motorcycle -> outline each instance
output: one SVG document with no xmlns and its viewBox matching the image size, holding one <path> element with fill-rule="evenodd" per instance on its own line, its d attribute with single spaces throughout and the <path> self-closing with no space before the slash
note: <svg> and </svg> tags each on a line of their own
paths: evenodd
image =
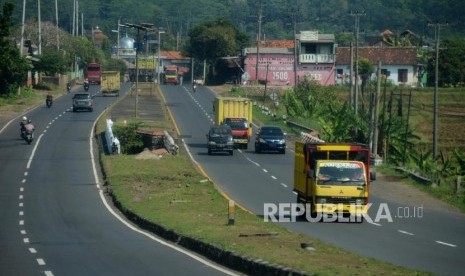
<svg viewBox="0 0 465 276">
<path fill-rule="evenodd" d="M 196 91 L 197 86 L 194 82 L 193 87 L 193 92 L 197 92 Z"/>
<path fill-rule="evenodd" d="M 27 131 L 25 132 L 25 136 L 24 138 L 27 143 L 30 144 L 32 143 L 34 137 L 33 136 L 33 132 L 31 131 Z"/>
<path fill-rule="evenodd" d="M 25 140 L 28 144 L 31 144 L 34 138 L 33 131 L 34 130 L 29 130 L 22 128 L 21 131 L 21 138 Z"/>
<path fill-rule="evenodd" d="M 46 99 L 46 105 L 48 108 L 52 108 L 51 107 L 53 103 L 53 100 L 51 99 Z"/>
<path fill-rule="evenodd" d="M 67 83 L 67 92 L 70 93 L 71 91 L 71 84 L 69 83 Z"/>
<path fill-rule="evenodd" d="M 84 90 L 87 92 L 89 89 L 89 83 L 84 83 Z"/>
</svg>

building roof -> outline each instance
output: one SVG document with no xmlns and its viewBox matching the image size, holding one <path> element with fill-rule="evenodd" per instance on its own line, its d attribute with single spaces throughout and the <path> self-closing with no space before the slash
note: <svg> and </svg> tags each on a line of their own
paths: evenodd
<svg viewBox="0 0 465 276">
<path fill-rule="evenodd" d="M 260 54 L 293 54 L 293 48 L 260 48 L 259 51 Z M 257 53 L 257 48 L 255 47 L 248 47 L 250 48 L 245 48 L 245 53 L 243 54 L 252 54 Z"/>
<path fill-rule="evenodd" d="M 377 64 L 380 60 L 383 65 L 418 65 L 418 60 L 416 47 L 359 47 L 358 52 L 359 58 L 366 58 L 370 60 L 373 64 Z M 336 47 L 336 65 L 341 65 L 350 64 L 350 47 Z"/>
<path fill-rule="evenodd" d="M 335 42 L 335 38 L 334 34 L 321 34 L 316 31 L 301 31 L 300 34 L 296 34 L 296 39 L 300 40 L 302 42 L 309 42 L 328 43 L 333 43 Z"/>
<path fill-rule="evenodd" d="M 294 48 L 294 41 L 292 40 L 266 40 L 264 41 L 260 41 L 260 47 L 267 48 Z"/>
<path fill-rule="evenodd" d="M 184 57 L 180 51 L 160 51 L 160 56 L 164 58 L 165 59 L 177 60 L 180 59 L 188 59 L 188 57 Z"/>
</svg>

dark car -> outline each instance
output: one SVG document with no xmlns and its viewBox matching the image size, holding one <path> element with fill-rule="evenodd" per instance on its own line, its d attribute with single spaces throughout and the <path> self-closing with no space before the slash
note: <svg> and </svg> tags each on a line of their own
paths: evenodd
<svg viewBox="0 0 465 276">
<path fill-rule="evenodd" d="M 75 112 L 78 110 L 83 109 L 87 110 L 91 112 L 93 111 L 93 103 L 92 96 L 88 93 L 78 93 L 74 95 L 72 99 L 73 101 L 73 112 Z"/>
<path fill-rule="evenodd" d="M 208 142 L 207 141 L 208 154 L 210 155 L 214 152 L 227 152 L 231 155 L 233 155 L 234 145 L 232 132 L 231 128 L 227 125 L 215 125 L 210 127 L 209 133 L 206 135 Z"/>
<path fill-rule="evenodd" d="M 256 134 L 255 141 L 255 153 L 259 153 L 263 151 L 277 151 L 285 155 L 286 147 L 286 142 L 285 135 L 279 126 L 262 126 Z"/>
</svg>

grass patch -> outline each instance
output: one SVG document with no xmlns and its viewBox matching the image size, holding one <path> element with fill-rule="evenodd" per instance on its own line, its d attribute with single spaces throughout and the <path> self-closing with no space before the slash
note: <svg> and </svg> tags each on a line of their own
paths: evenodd
<svg viewBox="0 0 465 276">
<path fill-rule="evenodd" d="M 380 275 L 428 275 L 430 274 L 412 270 L 357 255 L 326 244 L 316 239 L 292 232 L 274 223 L 265 223 L 262 218 L 236 208 L 235 225 L 227 225 L 228 202 L 216 189 L 213 183 L 205 181 L 205 177 L 200 174 L 186 154 L 181 150 L 178 156 L 164 156 L 160 159 L 139 160 L 130 155 L 101 155 L 102 163 L 110 191 L 125 208 L 137 214 L 141 217 L 184 235 L 190 236 L 246 257 L 263 260 L 299 270 L 322 275 L 347 274 Z M 301 249 L 300 243 L 312 244 L 314 251 Z M 103 132 L 105 115 L 98 124 L 97 133 Z M 253 236 L 266 233 L 278 233 L 272 236 Z M 241 237 L 240 234 L 253 235 L 248 237 Z M 162 123 L 169 125 L 169 121 Z"/>
</svg>

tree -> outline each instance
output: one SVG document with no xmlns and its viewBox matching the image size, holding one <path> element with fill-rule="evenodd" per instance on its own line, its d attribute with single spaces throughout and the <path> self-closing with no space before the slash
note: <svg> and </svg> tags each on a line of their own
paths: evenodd
<svg viewBox="0 0 465 276">
<path fill-rule="evenodd" d="M 201 60 L 206 60 L 211 64 L 215 62 L 221 57 L 237 55 L 243 47 L 247 45 L 248 41 L 247 35 L 235 28 L 231 21 L 224 19 L 219 19 L 213 22 L 209 22 L 199 25 L 191 30 L 189 33 L 189 39 L 185 51 L 185 55 Z"/>
<path fill-rule="evenodd" d="M 14 4 L 10 2 L 3 4 L 2 14 L 0 14 L 0 91 L 0 95 L 5 95 L 13 93 L 17 90 L 18 87 L 25 83 L 28 69 L 30 69 L 30 62 L 25 58 L 20 56 L 20 52 L 10 41 L 11 30 L 13 26 L 12 17 L 12 13 L 14 8 Z"/>
<path fill-rule="evenodd" d="M 52 48 L 45 48 L 42 55 L 39 57 L 39 61 L 34 63 L 34 68 L 38 71 L 44 73 L 49 76 L 53 76 L 58 73 L 64 74 L 69 70 L 69 65 L 68 61 L 61 51 L 59 52 Z"/>
<path fill-rule="evenodd" d="M 465 39 L 461 38 L 454 39 L 446 39 L 440 46 L 441 48 L 439 54 L 439 62 L 438 66 L 439 72 L 439 82 L 440 86 L 449 85 L 454 86 L 464 82 L 465 78 Z M 428 63 L 429 76 L 433 76 L 431 79 L 435 80 L 434 79 L 434 69 L 435 63 L 434 58 L 431 58 Z"/>
<path fill-rule="evenodd" d="M 364 58 L 360 58 L 358 61 L 358 74 L 360 75 L 362 83 L 361 84 L 361 89 L 362 95 L 365 95 L 365 91 L 366 85 L 371 75 L 374 71 L 374 67 L 373 65 L 368 59 Z"/>
</svg>

